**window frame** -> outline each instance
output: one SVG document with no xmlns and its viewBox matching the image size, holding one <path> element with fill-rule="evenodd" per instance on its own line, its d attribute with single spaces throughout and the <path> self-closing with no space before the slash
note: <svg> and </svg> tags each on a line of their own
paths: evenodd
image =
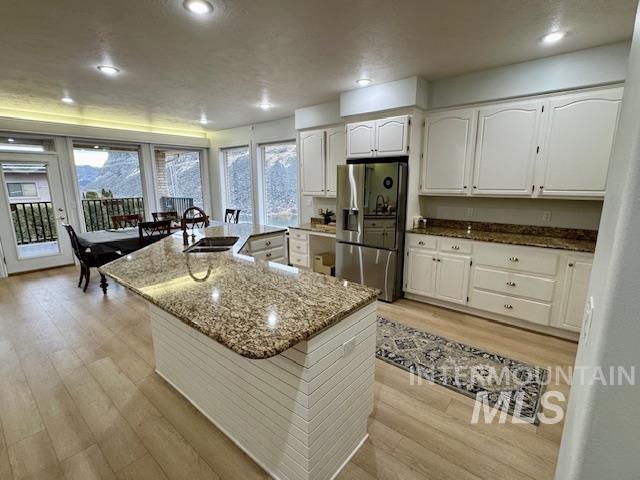
<svg viewBox="0 0 640 480">
<path fill-rule="evenodd" d="M 36 182 L 6 182 L 7 187 L 8 197 L 11 198 L 37 198 L 39 195 L 39 191 Z M 17 195 L 12 195 L 9 186 L 12 185 L 20 185 L 20 190 L 22 194 L 24 192 L 23 185 L 33 185 L 34 190 L 36 195 L 23 195 L 25 194 Z"/>
<path fill-rule="evenodd" d="M 256 205 L 255 188 L 256 183 L 254 180 L 255 177 L 254 162 L 251 154 L 252 152 L 251 144 L 245 144 L 219 148 L 220 154 L 221 172 L 222 176 L 220 184 L 222 196 L 221 216 L 224 220 L 224 214 L 228 204 L 228 198 L 229 190 L 227 186 L 228 170 L 228 166 L 227 157 L 229 152 L 236 150 L 246 150 L 249 156 L 250 166 L 250 174 L 251 202 L 252 206 L 251 219 L 249 222 L 255 225 L 260 223 L 259 215 L 259 211 Z"/>
<path fill-rule="evenodd" d="M 257 160 L 257 169 L 259 178 L 257 183 L 258 193 L 257 197 L 258 201 L 259 223 L 263 225 L 269 225 L 267 222 L 267 204 L 265 183 L 265 158 L 266 156 L 265 147 L 277 145 L 294 145 L 296 150 L 296 168 L 298 173 L 297 190 L 295 197 L 299 223 L 301 216 L 301 206 L 300 193 L 301 189 L 300 176 L 300 160 L 297 139 L 288 139 L 288 140 L 261 142 L 256 146 Z"/>
</svg>

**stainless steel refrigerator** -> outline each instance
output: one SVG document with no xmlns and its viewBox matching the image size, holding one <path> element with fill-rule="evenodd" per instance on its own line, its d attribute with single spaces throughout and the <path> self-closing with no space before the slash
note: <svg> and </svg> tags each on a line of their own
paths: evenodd
<svg viewBox="0 0 640 480">
<path fill-rule="evenodd" d="M 391 302 L 402 296 L 402 278 L 407 186 L 407 157 L 386 159 L 372 159 L 358 160 L 338 167 L 337 175 L 336 238 L 336 276 L 380 289 L 380 300 Z"/>
</svg>

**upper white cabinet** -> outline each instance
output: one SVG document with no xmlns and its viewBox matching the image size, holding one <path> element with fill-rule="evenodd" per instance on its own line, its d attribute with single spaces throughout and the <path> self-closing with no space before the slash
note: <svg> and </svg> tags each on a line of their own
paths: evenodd
<svg viewBox="0 0 640 480">
<path fill-rule="evenodd" d="M 538 184 L 539 194 L 543 196 L 556 196 L 601 197 L 605 194 L 607 172 L 619 114 L 622 95 L 622 88 L 616 89 L 600 90 L 562 96 L 550 99 L 544 114 L 546 121 L 544 140 L 541 145 L 540 172 Z"/>
<path fill-rule="evenodd" d="M 300 133 L 300 154 L 302 185 L 302 193 L 305 195 L 323 195 L 325 188 L 324 176 L 325 160 L 325 134 L 324 130 L 314 130 Z"/>
<path fill-rule="evenodd" d="M 335 196 L 337 188 L 337 166 L 346 163 L 346 138 L 345 129 L 343 126 L 332 128 L 326 130 L 326 144 L 325 193 L 329 196 Z"/>
<path fill-rule="evenodd" d="M 362 122 L 347 124 L 347 157 L 350 158 L 369 157 L 373 156 L 375 147 L 375 137 L 376 121 L 365 121 L 367 122 Z"/>
<path fill-rule="evenodd" d="M 478 129 L 472 194 L 489 195 L 531 196 L 533 188 L 533 176 L 537 150 L 538 135 L 543 101 L 526 101 L 479 109 Z"/>
<path fill-rule="evenodd" d="M 397 156 L 408 154 L 409 122 L 409 116 L 398 116 L 370 121 L 347 124 L 347 157 L 351 158 Z"/>
<path fill-rule="evenodd" d="M 477 109 L 461 109 L 428 115 L 425 122 L 423 164 L 420 188 L 421 193 L 434 194 L 456 194 L 463 195 L 468 193 L 476 134 Z"/>
<path fill-rule="evenodd" d="M 325 129 L 300 132 L 300 154 L 301 174 L 302 194 L 314 196 L 336 196 L 337 165 L 346 163 L 345 130 L 343 126 Z"/>
</svg>

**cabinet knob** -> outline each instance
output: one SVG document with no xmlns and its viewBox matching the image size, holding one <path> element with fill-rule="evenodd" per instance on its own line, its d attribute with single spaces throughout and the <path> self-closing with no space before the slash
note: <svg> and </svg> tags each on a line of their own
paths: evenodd
<svg viewBox="0 0 640 480">
<path fill-rule="evenodd" d="M 464 184 L 463 189 L 466 189 L 469 188 L 465 185 Z"/>
<path fill-rule="evenodd" d="M 441 258 L 440 260 L 438 257 L 437 262 L 441 262 Z"/>
<path fill-rule="evenodd" d="M 506 285 L 509 286 L 513 287 L 516 286 L 516 283 L 511 281 L 506 282 Z"/>
<path fill-rule="evenodd" d="M 451 248 L 454 250 L 460 250 L 460 246 L 456 245 L 453 245 Z"/>
<path fill-rule="evenodd" d="M 542 190 L 544 189 L 544 186 L 539 186 L 539 189 Z"/>
<path fill-rule="evenodd" d="M 266 258 L 270 258 L 272 255 L 272 253 L 270 252 L 268 253 L 266 253 L 265 256 Z"/>
<path fill-rule="evenodd" d="M 519 258 L 514 256 L 513 257 L 509 257 L 509 261 L 514 262 L 519 262 Z"/>
<path fill-rule="evenodd" d="M 513 309 L 513 306 L 510 304 L 505 304 L 504 307 L 506 309 Z"/>
<path fill-rule="evenodd" d="M 424 246 L 425 244 L 425 242 L 424 241 L 420 241 L 417 243 L 421 246 Z"/>
<path fill-rule="evenodd" d="M 432 261 L 436 261 L 436 260 L 435 256 L 433 259 L 432 257 Z"/>
<path fill-rule="evenodd" d="M 568 266 L 570 267 L 574 267 L 574 263 L 569 263 Z"/>
<path fill-rule="evenodd" d="M 270 246 L 271 244 L 271 242 L 270 241 L 266 241 L 265 244 L 265 246 Z"/>
<path fill-rule="evenodd" d="M 474 184 L 473 189 L 477 189 L 477 185 L 476 187 Z"/>
</svg>

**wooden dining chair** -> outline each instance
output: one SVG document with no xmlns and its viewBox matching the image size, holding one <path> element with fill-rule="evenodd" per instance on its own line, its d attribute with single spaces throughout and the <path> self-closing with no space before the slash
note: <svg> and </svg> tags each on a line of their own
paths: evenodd
<svg viewBox="0 0 640 480">
<path fill-rule="evenodd" d="M 154 221 L 170 220 L 179 221 L 178 212 L 174 210 L 175 211 L 170 211 L 152 212 L 152 216 Z"/>
<path fill-rule="evenodd" d="M 68 224 L 63 224 L 63 226 L 69 235 L 74 254 L 80 265 L 80 275 L 78 285 L 79 289 L 82 285 L 83 278 L 85 280 L 83 292 L 86 292 L 90 280 L 91 268 L 97 268 L 117 258 L 117 255 L 103 255 L 99 256 L 93 255 L 85 251 L 80 244 L 77 236 L 72 226 Z M 100 272 L 101 282 L 101 286 L 107 284 L 105 276 Z M 106 288 L 102 286 L 104 294 L 106 294 Z"/>
<path fill-rule="evenodd" d="M 241 210 L 239 209 L 233 209 L 227 208 L 225 211 L 224 221 L 227 223 L 238 223 L 239 221 L 239 217 Z"/>
<path fill-rule="evenodd" d="M 128 214 L 126 215 L 115 215 L 111 217 L 114 228 L 117 229 L 137 226 L 142 220 L 141 215 L 137 214 Z"/>
<path fill-rule="evenodd" d="M 144 247 L 171 235 L 171 219 L 147 222 L 139 222 L 138 224 L 140 247 Z"/>
<path fill-rule="evenodd" d="M 201 208 L 194 206 L 186 209 L 182 217 L 181 224 L 183 230 L 186 230 L 188 227 L 193 228 L 205 228 L 209 226 L 209 218 L 206 214 Z"/>
</svg>

